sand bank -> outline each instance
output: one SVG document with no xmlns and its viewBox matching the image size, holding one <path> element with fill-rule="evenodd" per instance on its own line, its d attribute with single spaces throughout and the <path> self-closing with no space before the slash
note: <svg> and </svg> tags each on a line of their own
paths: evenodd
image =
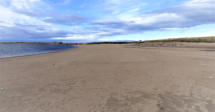
<svg viewBox="0 0 215 112">
<path fill-rule="evenodd" d="M 160 47 L 121 45 L 81 45 L 74 49 L 60 52 L 45 54 L 30 56 L 0 59 L 0 112 L 186 112 L 215 112 L 215 49 L 213 49 L 214 44 L 206 44 L 213 47 L 209 48 L 202 47 L 192 48 L 180 48 Z"/>
</svg>

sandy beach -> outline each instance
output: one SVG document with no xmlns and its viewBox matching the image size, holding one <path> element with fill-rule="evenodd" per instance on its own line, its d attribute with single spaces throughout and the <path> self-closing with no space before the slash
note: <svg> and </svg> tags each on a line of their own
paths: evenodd
<svg viewBox="0 0 215 112">
<path fill-rule="evenodd" d="M 0 112 L 215 112 L 215 44 L 188 44 L 195 47 L 153 47 L 147 46 L 121 45 L 80 45 L 74 49 L 52 53 L 38 55 L 18 57 L 0 59 Z"/>
</svg>

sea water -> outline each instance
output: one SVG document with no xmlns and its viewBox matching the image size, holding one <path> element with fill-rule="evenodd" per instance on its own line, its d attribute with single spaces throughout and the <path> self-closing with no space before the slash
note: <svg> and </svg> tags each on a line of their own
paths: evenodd
<svg viewBox="0 0 215 112">
<path fill-rule="evenodd" d="M 75 46 L 67 45 L 58 45 L 42 44 L 0 44 L 0 58 L 10 57 L 19 56 L 31 55 L 38 54 L 53 52 L 63 50 L 72 49 L 70 48 L 75 48 Z"/>
</svg>

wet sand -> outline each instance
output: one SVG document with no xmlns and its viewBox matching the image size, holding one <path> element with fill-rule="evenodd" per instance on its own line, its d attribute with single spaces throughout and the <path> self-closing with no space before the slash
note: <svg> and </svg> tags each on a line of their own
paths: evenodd
<svg viewBox="0 0 215 112">
<path fill-rule="evenodd" d="M 45 54 L 30 56 L 19 57 L 0 59 L 0 112 L 215 112 L 215 44 L 193 44 L 197 46 L 190 48 L 155 47 L 145 46 L 123 45 L 81 45 L 74 49 L 60 52 Z"/>
</svg>

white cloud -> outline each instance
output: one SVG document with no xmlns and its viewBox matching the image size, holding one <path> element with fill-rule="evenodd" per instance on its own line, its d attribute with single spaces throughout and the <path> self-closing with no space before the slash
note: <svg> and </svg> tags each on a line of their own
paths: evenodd
<svg viewBox="0 0 215 112">
<path fill-rule="evenodd" d="M 141 0 L 106 0 L 103 5 L 102 4 L 104 10 L 109 11 L 113 14 L 112 16 L 116 15 L 117 16 L 119 14 L 125 14 L 125 13 L 129 14 L 136 13 L 134 14 L 138 13 L 138 11 L 139 9 L 144 7 L 147 4 Z"/>
<path fill-rule="evenodd" d="M 61 4 L 65 5 L 67 5 L 73 0 L 64 0 L 65 1 Z"/>
<path fill-rule="evenodd" d="M 22 12 L 26 10 L 26 11 L 34 13 L 34 7 L 36 7 L 36 4 L 33 4 L 41 1 L 40 0 L 5 0 L 5 2 L 0 2 L 0 34 L 1 40 L 5 40 L 12 39 L 16 40 L 25 39 L 36 39 L 47 36 L 51 35 L 53 35 L 49 33 L 57 34 L 55 33 L 59 32 L 51 24 L 44 22 L 41 18 L 34 16 L 32 16 Z M 44 40 L 46 39 L 45 37 Z"/>
<path fill-rule="evenodd" d="M 89 40 L 87 41 L 91 40 L 94 40 L 99 37 L 103 35 L 107 35 L 109 33 L 105 32 L 94 32 L 94 33 L 80 34 L 68 34 L 64 37 L 55 37 L 51 39 L 58 40 Z"/>
<path fill-rule="evenodd" d="M 1 23 L 5 24 L 7 26 L 11 26 L 11 27 L 15 25 L 16 24 L 31 25 L 48 25 L 48 24 L 44 22 L 37 18 L 29 16 L 26 16 L 26 15 L 15 12 L 12 10 L 11 9 L 0 6 L 0 19 Z"/>
<path fill-rule="evenodd" d="M 152 26 L 153 27 L 157 29 L 165 29 L 178 28 L 191 27 L 199 25 L 206 24 L 215 23 L 215 16 L 214 12 L 215 8 L 215 0 L 190 0 L 180 5 L 174 6 L 168 8 L 146 13 L 140 13 L 142 9 L 138 8 L 134 9 L 132 9 L 129 11 L 127 10 L 123 12 L 117 14 L 116 17 L 115 21 L 111 22 L 111 25 L 110 22 L 102 23 L 106 24 L 107 28 L 109 23 L 111 28 L 112 25 L 113 27 L 113 23 L 116 23 L 123 25 L 122 28 L 124 28 L 124 25 L 129 25 L 129 23 L 132 27 L 136 25 L 144 27 L 143 28 L 143 32 L 148 26 L 150 30 Z M 112 0 L 119 4 L 121 0 Z M 116 28 L 120 28 L 120 26 L 119 27 Z"/>
<path fill-rule="evenodd" d="M 4 0 L 4 2 L 0 2 L 0 5 L 10 9 L 14 11 L 14 12 L 21 13 L 26 15 L 30 15 L 30 16 L 39 14 L 50 9 L 50 6 L 47 4 L 42 0 Z"/>
<path fill-rule="evenodd" d="M 98 37 L 97 36 L 97 35 L 92 34 L 84 35 L 72 35 L 68 34 L 67 36 L 63 37 L 55 37 L 51 39 L 58 40 L 92 40 Z"/>
<path fill-rule="evenodd" d="M 215 2 L 215 0 L 192 0 L 185 2 L 184 5 L 190 7 L 209 7 L 214 6 Z"/>
</svg>

